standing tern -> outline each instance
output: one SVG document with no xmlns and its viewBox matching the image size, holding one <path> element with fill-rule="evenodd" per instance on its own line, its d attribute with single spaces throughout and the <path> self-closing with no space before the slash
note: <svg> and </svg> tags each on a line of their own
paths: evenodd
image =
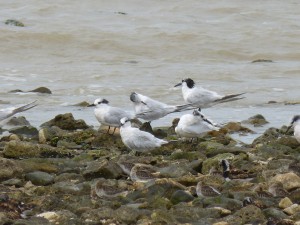
<svg viewBox="0 0 300 225">
<path fill-rule="evenodd" d="M 164 140 L 157 138 L 153 135 L 147 132 L 139 130 L 140 129 L 131 126 L 131 121 L 127 118 L 125 117 L 120 120 L 121 124 L 120 133 L 122 141 L 126 147 L 127 147 L 135 152 L 146 152 L 158 147 L 159 147 L 164 144 L 167 144 L 168 142 Z"/>
<path fill-rule="evenodd" d="M 245 97 L 237 97 L 242 95 L 246 93 L 244 93 L 228 95 L 221 95 L 213 91 L 208 90 L 201 87 L 197 87 L 192 79 L 188 78 L 183 80 L 182 81 L 182 82 L 175 85 L 175 87 L 180 86 L 182 86 L 182 91 L 183 97 L 186 103 L 191 104 L 202 109 L 203 108 L 207 108 L 219 103 L 221 103 L 233 101 L 238 100 L 243 98 Z"/>
<path fill-rule="evenodd" d="M 96 118 L 99 122 L 101 125 L 105 125 L 109 127 L 107 133 L 109 133 L 110 129 L 110 127 L 114 127 L 114 130 L 112 134 L 114 134 L 115 131 L 117 127 L 120 127 L 120 122 L 121 118 L 126 117 L 133 119 L 134 117 L 133 112 L 131 113 L 117 107 L 113 107 L 109 105 L 109 101 L 106 101 L 108 100 L 101 98 L 99 98 L 95 100 L 93 104 L 89 105 L 88 107 L 96 106 L 95 110 L 94 108 L 94 113 Z"/>
<path fill-rule="evenodd" d="M 295 115 L 297 116 L 294 116 L 292 120 L 290 125 L 287 130 L 286 133 L 293 127 L 294 129 L 294 136 L 299 143 L 300 143 L 300 115 Z"/>
<path fill-rule="evenodd" d="M 194 110 L 192 114 L 186 114 L 182 116 L 181 116 L 177 126 L 175 127 L 175 131 L 179 136 L 189 138 L 195 138 L 200 136 L 204 133 L 213 130 L 217 130 L 219 129 L 218 125 L 214 123 L 210 120 L 206 118 L 205 117 L 199 110 Z"/>
<path fill-rule="evenodd" d="M 19 107 L 11 107 L 3 109 L 0 109 L 0 121 L 2 121 L 16 114 L 17 113 L 25 111 L 30 109 L 36 106 L 37 106 L 36 101 L 34 101 L 32 102 Z"/>
<path fill-rule="evenodd" d="M 171 113 L 178 112 L 191 109 L 191 104 L 179 105 L 175 106 L 173 105 L 169 105 L 158 101 L 151 98 L 135 92 L 132 92 L 130 96 L 130 100 L 133 102 L 136 115 L 136 117 L 147 121 L 151 121 L 156 120 L 165 116 Z"/>
</svg>

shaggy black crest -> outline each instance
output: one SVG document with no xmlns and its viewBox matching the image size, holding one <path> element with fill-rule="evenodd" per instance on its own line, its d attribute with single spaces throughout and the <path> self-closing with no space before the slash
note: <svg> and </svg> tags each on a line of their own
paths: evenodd
<svg viewBox="0 0 300 225">
<path fill-rule="evenodd" d="M 183 82 L 187 82 L 186 83 L 189 88 L 193 88 L 195 85 L 195 83 L 192 79 L 188 78 L 184 80 L 183 81 Z"/>
<path fill-rule="evenodd" d="M 295 115 L 297 116 L 294 116 L 291 123 L 293 124 L 295 122 L 299 120 L 300 120 L 300 115 Z"/>
<path fill-rule="evenodd" d="M 109 103 L 109 101 L 105 99 L 104 99 L 100 102 L 98 102 L 98 104 L 102 103 L 107 104 Z"/>
<path fill-rule="evenodd" d="M 130 95 L 130 100 L 133 102 L 137 101 L 136 100 L 135 95 L 137 94 L 134 92 L 133 91 Z"/>
</svg>

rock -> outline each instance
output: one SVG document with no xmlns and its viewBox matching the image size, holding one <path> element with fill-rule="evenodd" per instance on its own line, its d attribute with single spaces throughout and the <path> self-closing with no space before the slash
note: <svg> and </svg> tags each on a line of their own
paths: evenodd
<svg viewBox="0 0 300 225">
<path fill-rule="evenodd" d="M 42 144 L 34 144 L 29 142 L 19 141 L 9 141 L 11 142 L 7 142 L 4 148 L 3 155 L 6 157 L 13 158 L 17 158 L 38 157 L 51 157 L 49 158 L 58 157 L 70 157 L 74 153 L 69 150 L 58 148 L 54 148 L 50 146 Z"/>
<path fill-rule="evenodd" d="M 273 61 L 274 60 L 264 59 L 257 59 L 255 60 L 254 60 L 250 63 L 272 63 Z"/>
<path fill-rule="evenodd" d="M 201 202 L 202 203 L 204 208 L 220 207 L 233 211 L 235 211 L 241 208 L 242 206 L 242 201 L 241 201 L 234 199 L 229 198 L 222 196 L 219 196 L 215 197 L 210 197 L 202 199 Z"/>
<path fill-rule="evenodd" d="M 28 137 L 33 137 L 38 136 L 38 131 L 35 127 L 31 126 L 21 126 L 23 127 L 18 127 L 10 129 L 9 132 L 17 135 Z"/>
<path fill-rule="evenodd" d="M 35 89 L 28 92 L 35 92 L 45 94 L 52 94 L 51 90 L 49 88 L 45 87 L 39 87 Z"/>
<path fill-rule="evenodd" d="M 186 159 L 190 161 L 195 160 L 199 158 L 201 158 L 201 153 L 198 151 L 182 151 L 181 149 L 177 149 L 171 153 L 171 156 L 170 156 L 172 160 Z"/>
<path fill-rule="evenodd" d="M 121 207 L 115 210 L 110 208 L 102 207 L 98 207 L 100 208 L 90 210 L 82 214 L 81 218 L 85 221 L 89 221 L 91 223 L 97 223 L 100 221 L 105 221 L 105 224 L 136 224 L 137 219 L 142 215 L 148 213 L 148 211 L 143 210 L 139 210 L 129 207 L 125 206 L 121 206 Z"/>
<path fill-rule="evenodd" d="M 228 130 L 229 133 L 239 132 L 244 133 L 253 133 L 255 132 L 250 129 L 246 127 L 242 126 L 240 122 L 230 122 L 228 123 L 224 126 L 222 127 L 227 130 Z"/>
<path fill-rule="evenodd" d="M 300 177 L 295 174 L 296 173 L 290 172 L 289 173 L 279 174 L 278 174 L 270 179 L 269 182 L 270 183 L 279 183 L 283 184 L 283 188 L 287 190 L 287 191 L 298 188 L 300 187 Z"/>
<path fill-rule="evenodd" d="M 178 178 L 191 173 L 196 173 L 191 167 L 190 163 L 185 161 L 182 162 L 176 163 L 175 163 L 165 167 L 159 169 L 160 175 L 163 177 L 174 178 Z"/>
<path fill-rule="evenodd" d="M 109 179 L 116 179 L 122 176 L 122 171 L 120 167 L 115 163 L 111 161 L 104 159 L 104 160 L 89 162 L 87 166 L 85 171 L 83 171 L 82 175 L 88 180 L 96 178 L 101 178 L 101 177 Z"/>
<path fill-rule="evenodd" d="M 300 206 L 298 204 L 294 204 L 284 209 L 283 212 L 284 212 L 289 215 L 293 215 L 300 212 Z"/>
<path fill-rule="evenodd" d="M 73 106 L 86 107 L 90 105 L 91 104 L 86 101 L 81 101 L 83 102 L 80 102 L 76 104 L 73 105 Z"/>
<path fill-rule="evenodd" d="M 70 149 L 78 149 L 82 148 L 82 146 L 75 143 L 76 142 L 71 142 L 64 140 L 59 140 L 57 143 L 57 147 L 65 148 Z"/>
<path fill-rule="evenodd" d="M 213 218 L 211 219 L 216 219 L 221 217 L 222 215 L 222 210 L 215 208 L 202 208 L 196 207 L 180 204 L 179 204 L 174 206 L 174 207 L 170 209 L 170 214 L 173 215 L 176 220 L 180 223 L 195 223 L 199 221 L 205 221 L 207 225 L 208 224 L 212 224 L 211 222 L 207 223 L 208 221 L 203 219 Z"/>
<path fill-rule="evenodd" d="M 172 195 L 170 201 L 171 199 L 172 204 L 176 205 L 177 204 L 181 202 L 189 202 L 193 200 L 194 198 L 191 194 L 185 191 L 181 190 L 179 190 L 175 191 Z"/>
<path fill-rule="evenodd" d="M 67 210 L 63 210 L 59 211 L 45 212 L 37 215 L 37 217 L 41 217 L 46 219 L 52 224 L 78 224 L 76 223 L 77 219 L 77 216 L 73 213 Z"/>
<path fill-rule="evenodd" d="M 6 124 L 10 126 L 29 126 L 30 124 L 28 120 L 23 116 L 18 116 L 20 117 L 12 117 Z"/>
<path fill-rule="evenodd" d="M 12 178 L 3 182 L 2 183 L 3 185 L 12 186 L 19 187 L 23 186 L 23 181 L 19 179 L 15 178 Z"/>
<path fill-rule="evenodd" d="M 219 166 L 222 159 L 232 159 L 234 158 L 234 154 L 230 153 L 222 153 L 224 154 L 219 154 L 211 158 L 209 158 L 203 161 L 202 170 L 202 174 L 208 174 L 210 169 L 213 167 L 217 167 L 216 168 Z"/>
<path fill-rule="evenodd" d="M 53 224 L 49 222 L 46 218 L 38 217 L 30 217 L 32 218 L 21 219 L 14 221 L 13 225 L 42 225 L 40 224 L 45 225 L 49 225 Z M 2 221 L 1 219 L 0 221 Z"/>
<path fill-rule="evenodd" d="M 279 208 L 284 209 L 291 206 L 292 204 L 293 206 L 293 202 L 287 197 L 286 197 L 282 199 L 281 199 L 279 203 Z"/>
<path fill-rule="evenodd" d="M 16 176 L 20 176 L 23 171 L 13 160 L 8 159 L 0 157 L 0 181 L 12 178 Z"/>
<path fill-rule="evenodd" d="M 289 147 L 293 149 L 295 149 L 299 147 L 299 143 L 298 142 L 294 137 L 290 136 L 286 136 L 279 138 L 277 141 L 278 144 L 284 145 Z"/>
<path fill-rule="evenodd" d="M 30 181 L 35 185 L 41 185 L 43 186 L 51 184 L 54 182 L 54 176 L 49 174 L 45 172 L 39 171 L 35 171 L 37 172 L 33 172 L 25 174 L 25 179 Z"/>
<path fill-rule="evenodd" d="M 75 173 L 63 173 L 58 175 L 57 175 L 54 180 L 55 183 L 65 181 L 69 181 L 71 180 L 77 182 L 83 182 L 84 180 L 83 176 L 79 174 Z"/>
<path fill-rule="evenodd" d="M 58 115 L 53 119 L 47 122 L 42 124 L 41 127 L 46 127 L 46 126 L 50 127 L 52 126 L 56 126 L 64 130 L 70 130 L 83 129 L 87 129 L 88 127 L 86 123 L 82 120 L 75 120 L 72 114 L 71 113 L 68 113 L 64 114 L 60 114 Z"/>
<path fill-rule="evenodd" d="M 263 212 L 266 218 L 272 218 L 278 220 L 287 219 L 288 217 L 285 213 L 280 210 L 279 210 L 275 208 L 266 208 L 268 209 L 264 209 Z"/>
<path fill-rule="evenodd" d="M 57 143 L 59 139 L 67 135 L 67 132 L 56 126 L 51 126 L 53 127 L 45 127 L 39 130 L 39 142 L 44 144 L 49 142 L 52 146 L 56 146 Z"/>
<path fill-rule="evenodd" d="M 89 183 L 85 182 L 81 183 L 74 183 L 77 181 L 63 181 L 53 184 L 52 186 L 55 191 L 56 192 L 62 194 L 82 195 L 89 195 L 91 191 L 91 187 Z"/>
<path fill-rule="evenodd" d="M 249 205 L 245 207 L 244 207 L 239 210 L 238 210 L 232 215 L 230 215 L 222 219 L 224 220 L 230 224 L 240 225 L 247 224 L 253 224 L 253 223 L 257 224 L 262 223 L 267 220 L 261 210 L 257 207 L 253 205 Z"/>
<path fill-rule="evenodd" d="M 252 142 L 252 146 L 254 147 L 259 144 L 264 144 L 269 143 L 273 141 L 276 141 L 281 135 L 280 130 L 276 128 L 268 128 L 262 135 L 257 138 Z"/>
<path fill-rule="evenodd" d="M 6 25 L 10 25 L 20 27 L 24 27 L 25 25 L 21 22 L 17 20 L 13 19 L 7 19 L 5 22 Z"/>
<path fill-rule="evenodd" d="M 266 124 L 269 123 L 261 114 L 256 114 L 258 115 L 253 116 L 246 120 L 245 120 L 241 122 L 251 124 L 253 125 L 257 127 L 257 126 L 261 126 Z"/>
</svg>

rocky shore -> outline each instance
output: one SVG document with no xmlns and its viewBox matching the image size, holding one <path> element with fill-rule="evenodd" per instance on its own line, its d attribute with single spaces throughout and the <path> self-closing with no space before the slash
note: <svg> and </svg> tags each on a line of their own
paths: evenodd
<svg viewBox="0 0 300 225">
<path fill-rule="evenodd" d="M 169 128 L 154 128 L 153 132 L 157 137 L 172 140 L 167 145 L 144 154 L 134 155 L 124 146 L 117 131 L 114 135 L 107 134 L 104 128 L 98 131 L 90 127 L 83 120 L 76 120 L 68 113 L 56 117 L 37 128 L 33 127 L 23 118 L 14 118 L 13 123 L 18 126 L 9 130 L 10 134 L 4 135 L 0 140 L 0 224 L 28 225 L 43 224 L 85 224 L 89 225 L 104 224 L 198 224 L 233 225 L 246 224 L 300 224 L 300 145 L 291 135 L 293 131 L 285 134 L 287 127 L 270 128 L 248 145 L 236 141 L 229 136 L 234 132 L 244 136 L 251 132 L 251 125 L 259 126 L 267 123 L 261 114 L 244 121 L 251 124 L 248 128 L 234 122 L 227 124 L 219 131 L 214 131 L 197 140 L 181 140 L 175 135 L 174 128 L 176 121 Z M 145 170 L 153 171 L 149 180 L 134 180 L 129 170 L 136 164 L 147 166 Z M 197 196 L 196 186 L 200 182 L 220 190 L 220 196 Z M 221 159 L 230 162 L 229 179 L 225 180 L 222 175 Z"/>
</svg>

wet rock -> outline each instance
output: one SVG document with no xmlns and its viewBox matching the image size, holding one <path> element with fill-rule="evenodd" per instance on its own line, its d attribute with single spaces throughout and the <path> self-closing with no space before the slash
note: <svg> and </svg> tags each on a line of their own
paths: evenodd
<svg viewBox="0 0 300 225">
<path fill-rule="evenodd" d="M 176 205 L 177 204 L 181 202 L 189 202 L 193 200 L 194 198 L 191 194 L 187 192 L 182 190 L 177 190 L 179 191 L 175 191 L 172 195 L 170 201 L 171 199 L 172 204 Z"/>
<path fill-rule="evenodd" d="M 215 219 L 222 217 L 222 210 L 215 208 L 201 208 L 197 207 L 189 206 L 185 204 L 179 204 L 174 206 L 174 207 L 170 209 L 170 214 L 174 216 L 174 217 L 178 222 L 179 223 L 195 223 L 199 221 L 205 221 L 207 225 L 208 224 L 212 224 L 211 222 L 207 223 L 208 221 L 204 219 L 210 218 Z"/>
<path fill-rule="evenodd" d="M 101 207 L 97 209 L 90 210 L 82 214 L 82 216 L 81 216 L 84 221 L 88 221 L 93 223 L 101 221 L 105 221 L 105 224 L 136 224 L 136 222 L 140 216 L 147 213 L 149 211 L 139 210 L 125 206 L 121 206 L 121 207 L 115 210 L 110 208 L 102 207 Z"/>
<path fill-rule="evenodd" d="M 21 21 L 14 19 L 7 19 L 5 22 L 6 25 L 10 25 L 20 27 L 24 27 L 25 26 L 24 23 L 21 22 Z"/>
<path fill-rule="evenodd" d="M 211 158 L 209 158 L 203 161 L 202 169 L 202 173 L 204 174 L 208 174 L 208 173 L 212 167 L 219 167 L 220 163 L 222 159 L 233 159 L 235 157 L 234 154 L 230 153 L 222 153 L 224 154 L 219 154 Z"/>
<path fill-rule="evenodd" d="M 55 183 L 59 182 L 66 181 L 70 181 L 70 180 L 78 182 L 83 182 L 84 180 L 83 176 L 79 174 L 75 173 L 64 173 L 57 175 L 54 180 Z"/>
<path fill-rule="evenodd" d="M 176 150 L 172 152 L 170 157 L 171 157 L 172 160 L 175 160 L 186 159 L 190 161 L 195 160 L 201 158 L 201 153 L 198 151 L 184 151 L 180 149 L 176 149 Z"/>
<path fill-rule="evenodd" d="M 35 185 L 41 185 L 43 186 L 51 184 L 54 182 L 54 176 L 49 174 L 45 172 L 39 171 L 35 171 L 37 172 L 33 172 L 25 174 L 25 179 L 30 181 Z"/>
<path fill-rule="evenodd" d="M 229 133 L 239 132 L 244 133 L 253 133 L 255 132 L 250 129 L 246 127 L 242 126 L 240 122 L 230 122 L 228 123 L 223 127 L 224 129 L 228 130 Z"/>
<path fill-rule="evenodd" d="M 284 145 L 289 147 L 293 149 L 295 149 L 299 147 L 299 143 L 298 142 L 294 137 L 289 136 L 286 136 L 279 138 L 277 141 L 278 144 Z"/>
<path fill-rule="evenodd" d="M 38 217 L 30 217 L 32 218 L 21 219 L 14 221 L 13 225 L 42 225 L 40 224 L 45 225 L 49 225 L 53 224 L 49 222 L 46 218 Z M 1 219 L 0 221 L 2 221 Z"/>
<path fill-rule="evenodd" d="M 298 204 L 294 204 L 284 209 L 283 212 L 284 212 L 289 215 L 293 215 L 300 212 L 300 206 Z"/>
<path fill-rule="evenodd" d="M 9 130 L 9 132 L 14 134 L 26 137 L 35 137 L 35 136 L 37 137 L 39 132 L 38 131 L 35 127 L 31 126 L 22 126 L 20 127 L 16 127 Z"/>
<path fill-rule="evenodd" d="M 292 205 L 293 205 L 292 201 L 287 197 L 286 197 L 282 199 L 281 199 L 278 206 L 279 206 L 279 208 L 283 209 L 291 206 Z"/>
<path fill-rule="evenodd" d="M 70 149 L 80 149 L 82 146 L 75 143 L 76 142 L 71 142 L 64 140 L 59 140 L 57 143 L 57 147 L 65 148 Z"/>
<path fill-rule="evenodd" d="M 252 146 L 255 146 L 259 144 L 264 144 L 276 141 L 281 135 L 281 133 L 279 129 L 275 128 L 268 128 L 262 135 L 257 138 L 252 142 Z"/>
<path fill-rule="evenodd" d="M 60 211 L 44 212 L 40 214 L 37 215 L 37 217 L 41 217 L 46 219 L 52 224 L 76 224 L 77 216 L 73 213 L 67 210 L 62 210 Z"/>
<path fill-rule="evenodd" d="M 28 120 L 23 116 L 18 116 L 20 117 L 12 117 L 6 124 L 10 126 L 29 126 L 30 124 Z"/>
<path fill-rule="evenodd" d="M 196 173 L 191 167 L 190 163 L 183 161 L 183 162 L 171 164 L 171 165 L 164 167 L 159 169 L 160 175 L 163 177 L 174 178 L 178 178 L 191 173 L 197 174 Z"/>
<path fill-rule="evenodd" d="M 269 209 L 265 209 L 263 210 L 263 214 L 264 214 L 266 218 L 272 218 L 278 220 L 287 219 L 288 217 L 285 213 L 280 210 L 279 210 L 275 208 L 267 208 Z"/>
<path fill-rule="evenodd" d="M 253 205 L 249 205 L 237 211 L 232 215 L 230 215 L 224 218 L 229 224 L 243 225 L 244 224 L 257 224 L 262 223 L 267 220 L 266 219 L 262 211 L 257 207 Z"/>
<path fill-rule="evenodd" d="M 255 60 L 254 60 L 250 63 L 269 63 L 273 62 L 273 60 L 267 59 L 257 59 Z"/>
<path fill-rule="evenodd" d="M 51 126 L 53 127 L 45 127 L 39 130 L 39 142 L 44 144 L 49 142 L 51 145 L 56 146 L 57 143 L 59 139 L 67 135 L 67 132 L 56 126 Z"/>
<path fill-rule="evenodd" d="M 2 183 L 3 185 L 12 186 L 19 187 L 23 186 L 23 181 L 20 179 L 14 178 L 12 178 L 3 182 Z"/>
<path fill-rule="evenodd" d="M 23 170 L 12 160 L 0 157 L 0 181 L 3 180 L 7 179 L 12 178 L 15 176 L 20 176 Z"/>
<path fill-rule="evenodd" d="M 83 195 L 89 195 L 91 191 L 91 187 L 89 183 L 85 182 L 81 183 L 76 183 L 76 181 L 60 181 L 62 182 L 58 182 L 52 185 L 52 187 L 55 191 L 56 192 L 62 194 Z"/>
<path fill-rule="evenodd" d="M 120 167 L 115 163 L 111 161 L 104 159 L 104 160 L 89 162 L 85 171 L 83 171 L 82 175 L 87 179 L 101 178 L 101 177 L 109 179 L 116 179 L 122 176 L 122 171 Z"/>
<path fill-rule="evenodd" d="M 242 201 L 241 201 L 234 199 L 229 198 L 222 196 L 219 196 L 215 197 L 209 197 L 201 199 L 201 202 L 205 208 L 217 207 L 221 207 L 232 211 L 235 211 L 241 208 L 242 206 Z"/>
<path fill-rule="evenodd" d="M 290 190 L 295 189 L 300 187 L 300 177 L 295 174 L 296 173 L 288 172 L 290 173 L 280 174 L 276 175 L 275 177 L 271 178 L 269 182 L 272 183 L 279 183 L 283 184 L 283 188 L 289 191 Z"/>
<path fill-rule="evenodd" d="M 73 106 L 86 107 L 90 105 L 91 104 L 86 101 L 81 101 L 83 102 L 80 102 L 76 104 L 73 105 Z"/>
<path fill-rule="evenodd" d="M 33 90 L 28 91 L 31 92 L 35 92 L 45 94 L 52 94 L 51 90 L 49 88 L 45 87 L 39 87 Z"/>
<path fill-rule="evenodd" d="M 266 124 L 269 123 L 261 114 L 256 114 L 258 115 L 253 116 L 248 119 L 243 121 L 243 123 L 246 123 L 251 124 L 257 127 L 257 126 L 261 126 Z"/>
<path fill-rule="evenodd" d="M 88 127 L 86 123 L 82 120 L 75 120 L 72 114 L 71 113 L 67 113 L 65 114 L 60 114 L 58 115 L 53 119 L 47 122 L 42 124 L 41 127 L 47 127 L 56 126 L 64 130 L 70 130 L 83 129 L 87 129 Z"/>
<path fill-rule="evenodd" d="M 72 152 L 69 150 L 62 149 L 58 148 L 54 148 L 50 146 L 41 144 L 34 144 L 29 142 L 19 141 L 11 141 L 6 143 L 3 153 L 5 157 L 12 158 L 43 157 L 58 157 L 56 156 L 63 157 L 68 157 L 72 156 Z"/>
</svg>

